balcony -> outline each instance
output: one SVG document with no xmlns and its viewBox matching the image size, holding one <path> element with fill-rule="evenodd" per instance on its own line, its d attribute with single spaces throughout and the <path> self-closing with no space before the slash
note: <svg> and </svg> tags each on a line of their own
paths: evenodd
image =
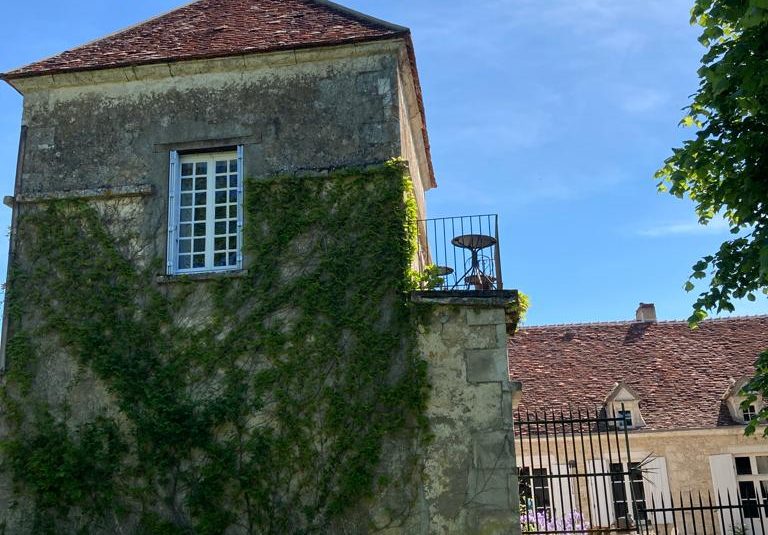
<svg viewBox="0 0 768 535">
<path fill-rule="evenodd" d="M 466 291 L 495 292 L 503 289 L 503 284 L 499 251 L 498 218 L 496 214 L 479 215 L 428 219 L 418 221 L 419 239 L 419 248 L 417 260 L 417 268 L 421 276 L 420 291 Z"/>
</svg>

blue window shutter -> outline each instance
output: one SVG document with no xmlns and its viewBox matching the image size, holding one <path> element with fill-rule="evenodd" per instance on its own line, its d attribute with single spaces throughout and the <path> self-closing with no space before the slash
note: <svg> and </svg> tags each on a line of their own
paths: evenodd
<svg viewBox="0 0 768 535">
<path fill-rule="evenodd" d="M 175 260 L 178 229 L 177 210 L 176 211 L 178 181 L 177 177 L 179 172 L 178 165 L 179 158 L 177 151 L 170 151 L 170 163 L 168 189 L 169 194 L 168 201 L 168 226 L 167 249 L 167 262 L 166 270 L 168 275 L 175 274 Z"/>
<path fill-rule="evenodd" d="M 244 177 L 243 154 L 243 146 L 239 144 L 237 148 L 238 170 L 238 204 L 237 211 L 238 219 L 237 223 L 238 231 L 238 236 L 237 265 L 238 269 L 242 269 L 243 265 L 243 234 L 242 230 L 244 221 L 243 216 L 243 207 Z"/>
</svg>

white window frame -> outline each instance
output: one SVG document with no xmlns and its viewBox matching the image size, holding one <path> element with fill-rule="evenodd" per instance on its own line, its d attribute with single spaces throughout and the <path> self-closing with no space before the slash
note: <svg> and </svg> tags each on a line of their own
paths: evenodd
<svg viewBox="0 0 768 535">
<path fill-rule="evenodd" d="M 535 468 L 527 466 L 521 467 L 518 466 L 518 480 L 520 489 L 523 478 L 527 479 L 530 495 L 526 502 L 526 507 L 528 511 L 536 514 L 542 512 L 549 518 L 553 515 L 553 490 L 550 485 L 551 481 L 548 469 L 544 467 L 539 467 Z M 537 499 L 537 490 L 544 498 L 544 503 L 540 503 Z M 538 479 L 539 482 L 543 481 L 546 486 L 534 486 Z M 526 475 L 522 474 L 525 469 L 528 473 Z M 520 498 L 524 498 L 521 493 Z"/>
<path fill-rule="evenodd" d="M 171 151 L 170 157 L 168 214 L 167 259 L 166 270 L 168 275 L 178 275 L 202 273 L 214 273 L 241 270 L 243 265 L 243 239 L 242 235 L 243 221 L 243 148 L 241 144 L 234 150 L 225 150 L 197 151 L 193 153 L 181 154 L 177 151 Z M 178 268 L 179 253 L 179 230 L 181 211 L 181 163 L 198 162 L 209 161 L 207 176 L 205 252 L 206 259 L 204 267 Z M 237 160 L 237 202 L 236 239 L 237 245 L 235 265 L 213 266 L 215 203 L 215 165 L 209 165 L 217 159 L 231 159 L 234 155 Z"/>
<path fill-rule="evenodd" d="M 648 516 L 645 512 L 648 507 L 648 498 L 644 480 L 641 472 L 639 471 L 634 474 L 630 473 L 630 467 L 638 467 L 642 471 L 642 463 L 638 462 L 617 462 L 609 463 L 609 470 L 612 474 L 611 479 L 611 506 L 613 510 L 613 515 L 616 519 L 616 510 L 618 507 L 618 503 L 623 503 L 628 515 L 632 516 L 635 522 L 645 524 L 648 520 Z M 619 482 L 613 480 L 614 476 L 618 476 L 619 472 L 614 474 L 612 465 L 620 466 L 621 470 L 621 481 L 620 483 L 623 488 L 624 500 L 620 501 L 614 492 L 615 484 Z M 644 518 L 634 518 L 633 514 L 635 506 L 636 503 L 639 510 L 641 504 L 643 509 Z M 637 496 L 632 487 L 633 483 L 640 486 L 642 493 L 641 499 Z M 631 478 L 633 474 L 637 477 L 635 479 Z"/>
<path fill-rule="evenodd" d="M 768 470 L 764 469 L 762 473 L 758 470 L 757 457 L 768 459 L 768 454 L 762 453 L 744 454 L 733 454 L 733 466 L 736 482 L 736 492 L 739 503 L 745 508 L 747 507 L 746 502 L 753 502 L 757 513 L 756 517 L 747 517 L 746 509 L 744 512 L 744 519 L 753 518 L 764 522 L 768 521 Z M 745 458 L 749 459 L 750 467 L 750 474 L 739 474 L 736 465 L 736 458 Z M 754 499 L 748 499 L 743 496 L 741 483 L 751 483 L 754 494 Z"/>
</svg>

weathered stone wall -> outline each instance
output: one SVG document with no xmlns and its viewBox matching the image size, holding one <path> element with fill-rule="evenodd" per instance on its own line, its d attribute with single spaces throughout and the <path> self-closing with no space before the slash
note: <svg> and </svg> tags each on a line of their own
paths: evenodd
<svg viewBox="0 0 768 535">
<path fill-rule="evenodd" d="M 156 229 L 158 254 L 165 250 L 165 225 L 170 151 L 244 145 L 244 176 L 265 177 L 332 168 L 346 168 L 380 163 L 401 155 L 398 85 L 399 47 L 391 43 L 335 50 L 268 55 L 268 61 L 259 56 L 200 61 L 117 70 L 99 79 L 98 74 L 66 75 L 53 80 L 23 81 L 24 101 L 23 123 L 28 127 L 19 192 L 24 195 L 99 188 L 151 186 L 155 193 L 147 207 L 146 224 Z"/>
<path fill-rule="evenodd" d="M 421 533 L 438 534 L 507 534 L 520 532 L 517 489 L 513 479 L 515 457 L 512 430 L 512 397 L 517 386 L 509 383 L 506 352 L 507 326 L 504 302 L 488 298 L 442 298 L 436 296 L 416 299 L 431 305 L 424 314 L 419 336 L 420 348 L 429 365 L 431 397 L 427 413 L 434 439 L 424 455 L 425 466 L 423 499 L 428 527 Z"/>
</svg>

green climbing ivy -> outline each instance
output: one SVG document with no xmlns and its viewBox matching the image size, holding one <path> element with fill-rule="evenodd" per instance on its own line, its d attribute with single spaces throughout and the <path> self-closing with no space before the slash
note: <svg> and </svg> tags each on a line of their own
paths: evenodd
<svg viewBox="0 0 768 535">
<path fill-rule="evenodd" d="M 1 399 L 11 435 L 2 443 L 3 466 L 12 474 L 17 493 L 34 501 L 33 533 L 91 533 L 119 524 L 145 534 L 220 534 L 232 528 L 251 534 L 321 534 L 343 519 L 364 517 L 368 499 L 419 475 L 418 449 L 428 435 L 424 413 L 428 391 L 425 362 L 416 353 L 414 324 L 407 297 L 413 278 L 410 266 L 415 244 L 415 206 L 404 164 L 393 161 L 382 167 L 310 177 L 286 177 L 246 181 L 244 248 L 248 268 L 239 276 L 157 280 L 161 262 L 147 258 L 145 245 L 154 239 L 121 226 L 121 207 L 98 206 L 76 201 L 57 201 L 23 215 L 21 246 L 7 295 L 12 328 L 7 351 L 9 371 Z M 91 377 L 107 391 L 100 409 L 79 424 L 72 415 L 82 410 L 65 391 L 59 403 L 50 400 L 42 362 L 68 357 L 80 368 L 75 377 Z M 382 462 L 385 448 L 395 445 L 410 453 L 396 467 Z"/>
</svg>

